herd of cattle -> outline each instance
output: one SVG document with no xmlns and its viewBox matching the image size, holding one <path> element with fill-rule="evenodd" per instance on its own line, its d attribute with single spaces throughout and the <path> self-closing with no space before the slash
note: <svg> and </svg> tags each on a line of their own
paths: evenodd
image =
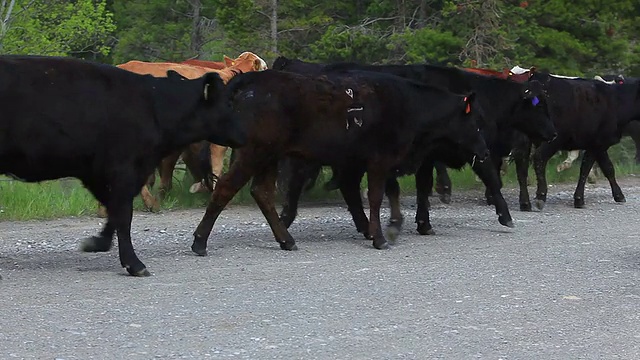
<svg viewBox="0 0 640 360">
<path fill-rule="evenodd" d="M 324 187 L 340 190 L 356 227 L 378 249 L 389 248 L 379 217 L 384 194 L 389 199 L 390 215 L 387 236 L 397 236 L 403 222 L 397 177 L 415 173 L 417 196 L 416 229 L 422 235 L 435 233 L 429 219 L 429 194 L 434 186 L 433 169 L 437 170 L 436 189 L 445 203 L 450 197 L 451 185 L 445 168 L 461 168 L 468 163 L 485 185 L 487 204 L 494 205 L 501 225 L 513 227 L 511 215 L 501 192 L 500 166 L 504 157 L 511 156 L 515 161 L 520 189 L 520 210 L 533 210 L 526 184 L 531 157 L 538 182 L 534 206 L 542 210 L 547 194 L 545 171 L 548 160 L 559 150 L 583 151 L 580 175 L 574 197 L 574 207 L 584 207 L 584 184 L 595 161 L 610 183 L 614 201 L 625 202 L 607 151 L 640 117 L 640 80 L 616 75 L 587 79 L 562 76 L 518 67 L 500 72 L 491 70 L 428 65 L 367 65 L 352 63 L 319 64 L 279 57 L 269 69 L 265 61 L 249 51 L 235 59 L 225 58 L 225 63 L 191 60 L 180 63 L 154 63 L 134 61 L 114 66 L 70 58 L 14 55 L 0 57 L 0 100 L 4 106 L 0 125 L 0 173 L 29 183 L 68 177 L 78 178 L 103 206 L 108 219 L 100 233 L 83 241 L 80 249 L 89 252 L 109 251 L 117 232 L 120 262 L 132 276 L 150 275 L 136 254 L 131 242 L 132 199 L 140 193 L 148 207 L 156 209 L 158 200 L 149 193 L 157 167 L 160 173 L 160 196 L 170 188 L 173 168 L 181 156 L 196 180 L 190 191 L 212 191 L 205 214 L 195 230 L 191 248 L 196 254 L 207 255 L 207 241 L 218 216 L 238 191 L 251 179 L 251 193 L 282 249 L 296 250 L 295 240 L 287 230 L 296 217 L 299 197 L 307 185 L 315 182 L 322 166 L 330 166 L 334 177 Z M 365 214 L 359 186 L 365 172 L 368 180 L 369 217 Z M 286 199 L 280 215 L 275 206 L 276 184 L 285 189 Z M 222 161 L 228 146 L 234 150 L 228 172 L 222 173 Z"/>
</svg>

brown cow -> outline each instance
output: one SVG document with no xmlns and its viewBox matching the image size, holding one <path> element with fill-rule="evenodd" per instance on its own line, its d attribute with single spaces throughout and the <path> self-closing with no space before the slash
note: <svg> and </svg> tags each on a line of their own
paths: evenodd
<svg viewBox="0 0 640 360">
<path fill-rule="evenodd" d="M 188 79 L 198 78 L 209 72 L 217 72 L 226 84 L 231 78 L 240 73 L 261 70 L 266 67 L 266 63 L 254 54 L 249 52 L 241 54 L 236 60 L 229 59 L 231 66 L 221 69 L 214 69 L 200 66 L 167 62 L 163 63 L 146 62 L 134 60 L 118 65 L 119 68 L 140 74 L 148 74 L 157 77 L 166 77 L 169 70 L 173 70 Z M 164 158 L 161 162 L 159 169 L 161 179 L 160 192 L 161 198 L 171 187 L 173 170 L 178 159 L 185 150 L 180 150 Z M 146 185 L 141 190 L 141 196 L 146 207 L 152 211 L 158 211 L 160 202 L 149 192 L 149 185 L 153 183 L 154 174 L 148 180 Z M 217 177 L 221 174 L 224 155 L 227 148 L 222 146 L 211 144 L 212 163 L 217 165 L 213 172 Z M 184 156 L 189 167 L 193 172 L 197 168 L 194 164 L 195 160 L 188 156 Z M 106 209 L 101 205 L 98 210 L 98 216 L 106 217 Z M 191 152 L 198 150 L 202 143 L 190 145 Z M 192 186 L 192 192 L 199 191 Z"/>
<path fill-rule="evenodd" d="M 211 61 L 195 59 L 189 59 L 180 63 L 184 64 L 193 65 L 214 69 L 223 69 L 227 67 L 235 66 L 239 63 L 248 63 L 253 62 L 255 66 L 255 71 L 259 71 L 267 69 L 267 65 L 265 61 L 253 53 L 251 52 L 245 52 L 241 54 L 236 59 L 232 59 L 225 55 L 223 57 L 224 62 Z"/>
</svg>

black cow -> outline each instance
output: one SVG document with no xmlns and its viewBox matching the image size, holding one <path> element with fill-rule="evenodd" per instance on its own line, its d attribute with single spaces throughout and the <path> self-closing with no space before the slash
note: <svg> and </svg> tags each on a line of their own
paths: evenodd
<svg viewBox="0 0 640 360">
<path fill-rule="evenodd" d="M 523 84 L 501 79 L 470 73 L 456 68 L 428 65 L 361 65 L 349 63 L 325 65 L 321 71 L 326 72 L 353 69 L 388 73 L 445 88 L 458 94 L 476 90 L 479 103 L 484 113 L 484 120 L 480 125 L 494 161 L 480 163 L 474 162 L 472 156 L 458 147 L 447 146 L 443 144 L 429 156 L 425 157 L 424 162 L 416 171 L 416 186 L 418 194 L 418 207 L 416 218 L 419 234 L 433 234 L 429 219 L 428 206 L 428 193 L 433 185 L 433 168 L 436 162 L 440 161 L 453 168 L 461 168 L 469 162 L 487 187 L 486 195 L 489 202 L 495 204 L 500 223 L 507 226 L 513 226 L 507 205 L 500 191 L 502 185 L 499 176 L 500 159 L 511 151 L 513 134 L 517 129 L 536 139 L 551 140 L 555 135 L 555 130 L 548 116 L 545 103 L 545 95 L 539 83 L 535 81 Z M 296 215 L 301 186 L 291 182 L 291 189 L 288 194 L 281 216 L 286 225 L 290 225 Z M 287 59 L 280 62 L 276 60 L 274 67 L 296 72 L 318 71 L 317 65 Z M 396 223 L 402 220 L 395 217 L 399 215 L 399 210 L 394 209 L 399 187 L 394 177 L 387 185 L 387 191 L 392 209 L 392 222 Z"/>
<path fill-rule="evenodd" d="M 281 71 L 267 70 L 237 75 L 227 85 L 227 90 L 232 94 L 235 111 L 242 120 L 251 125 L 248 144 L 235 151 L 235 158 L 229 169 L 218 181 L 204 216 L 194 233 L 193 252 L 206 256 L 207 241 L 216 220 L 230 199 L 252 178 L 251 194 L 267 220 L 280 247 L 286 250 L 296 250 L 295 241 L 279 218 L 274 206 L 274 196 L 278 162 L 286 156 L 351 170 L 340 186 L 346 201 L 352 194 L 351 181 L 357 182 L 355 193 L 359 197 L 359 182 L 364 173 L 368 174 L 370 222 L 360 212 L 352 214 L 359 230 L 363 225 L 372 236 L 374 248 L 387 249 L 388 244 L 381 230 L 379 213 L 386 179 L 412 150 L 413 143 L 433 139 L 447 139 L 465 147 L 481 160 L 489 155 L 486 146 L 479 133 L 475 119 L 478 115 L 472 93 L 466 96 L 453 94 L 441 89 L 385 74 L 362 72 L 343 72 L 322 76 L 307 76 Z M 429 113 L 423 114 L 424 107 L 433 109 Z"/>
<path fill-rule="evenodd" d="M 640 165 L 640 122 L 633 121 L 628 124 L 623 130 L 622 135 L 631 137 L 634 142 L 636 150 L 635 159 L 636 163 Z M 640 82 L 640 78 L 636 77 L 625 77 L 622 75 L 607 75 L 602 77 L 606 81 L 614 81 L 619 84 L 625 84 L 623 83 L 632 84 Z"/>
<path fill-rule="evenodd" d="M 550 115 L 558 132 L 557 138 L 551 142 L 539 144 L 533 155 L 534 168 L 537 180 L 536 207 L 542 209 L 547 197 L 546 166 L 549 159 L 559 150 L 571 150 L 580 149 L 585 150 L 582 161 L 578 183 L 574 195 L 574 208 L 584 208 L 584 185 L 595 160 L 610 183 L 614 200 L 618 202 L 624 202 L 625 198 L 615 178 L 614 167 L 607 153 L 608 148 L 620 141 L 623 129 L 633 120 L 640 120 L 640 83 L 630 84 L 614 84 L 610 85 L 598 80 L 586 79 L 571 79 L 552 76 L 547 73 L 535 72 L 531 78 L 542 82 L 548 94 L 548 103 Z M 524 140 L 514 153 L 520 190 L 520 207 L 524 210 L 531 210 L 527 184 L 528 162 L 531 144 Z"/>
<path fill-rule="evenodd" d="M 111 66 L 70 58 L 30 56 L 1 56 L 0 61 L 0 101 L 3 105 L 0 123 L 0 172 L 26 182 L 37 182 L 67 177 L 76 177 L 108 209 L 108 220 L 100 234 L 83 241 L 80 248 L 86 252 L 108 251 L 112 245 L 113 234 L 117 231 L 120 262 L 132 276 L 146 276 L 150 273 L 136 255 L 132 246 L 130 233 L 133 200 L 162 158 L 174 151 L 201 140 L 237 147 L 246 142 L 246 133 L 235 121 L 227 101 L 223 101 L 224 85 L 218 74 L 212 73 L 195 80 L 187 80 L 171 70 L 166 78 L 156 78 L 149 75 L 141 75 Z"/>
</svg>

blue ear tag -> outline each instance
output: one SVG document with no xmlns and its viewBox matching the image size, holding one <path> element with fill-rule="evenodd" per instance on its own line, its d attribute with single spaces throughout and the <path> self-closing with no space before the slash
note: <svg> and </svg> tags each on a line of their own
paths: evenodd
<svg viewBox="0 0 640 360">
<path fill-rule="evenodd" d="M 539 100 L 537 96 L 536 96 L 532 98 L 532 105 L 535 106 L 539 103 Z"/>
</svg>

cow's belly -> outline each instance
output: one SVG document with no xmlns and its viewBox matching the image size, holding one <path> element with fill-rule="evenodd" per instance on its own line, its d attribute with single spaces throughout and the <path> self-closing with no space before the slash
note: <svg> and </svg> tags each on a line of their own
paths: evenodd
<svg viewBox="0 0 640 360">
<path fill-rule="evenodd" d="M 91 171 L 91 166 L 90 161 L 70 156 L 59 157 L 54 154 L 43 155 L 36 157 L 28 157 L 20 155 L 8 155 L 0 156 L 0 174 L 6 175 L 22 181 L 31 182 L 35 182 L 58 179 L 68 177 L 76 177 L 80 178 Z"/>
</svg>

